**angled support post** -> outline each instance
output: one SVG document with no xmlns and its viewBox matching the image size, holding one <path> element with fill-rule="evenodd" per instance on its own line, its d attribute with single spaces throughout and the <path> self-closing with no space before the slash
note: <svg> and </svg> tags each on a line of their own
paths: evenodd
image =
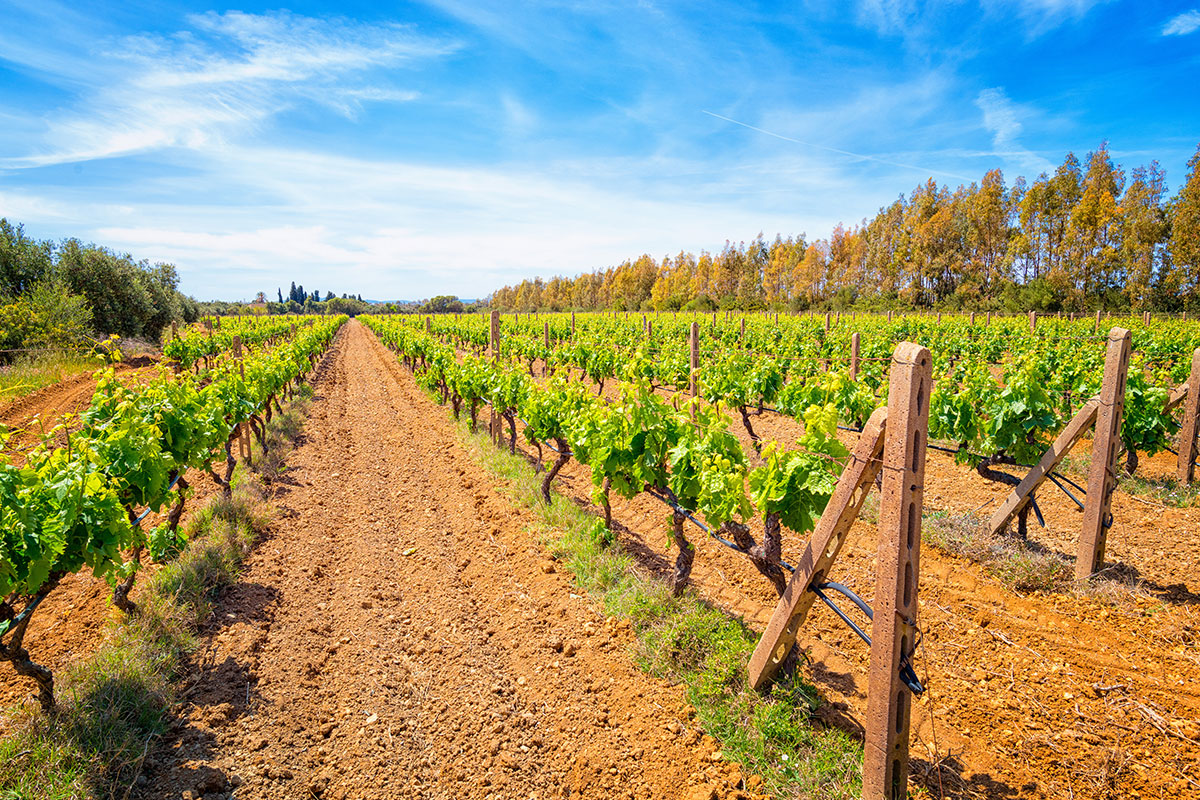
<svg viewBox="0 0 1200 800">
<path fill-rule="evenodd" d="M 1103 562 L 1108 529 L 1113 521 L 1110 511 L 1111 496 L 1116 484 L 1115 466 L 1125 399 L 1126 381 L 1131 349 L 1131 332 L 1115 326 L 1109 333 L 1103 380 L 1099 401 L 1082 527 L 1077 549 L 1076 578 L 1083 579 L 1090 577 Z"/>
<path fill-rule="evenodd" d="M 839 554 L 850 529 L 872 487 L 879 469 L 889 409 L 883 407 L 876 410 L 869 419 L 824 511 L 750 660 L 748 674 L 751 687 L 760 690 L 773 680 L 796 640 L 798 632 L 816 598 L 810 587 L 823 581 Z"/>
</svg>

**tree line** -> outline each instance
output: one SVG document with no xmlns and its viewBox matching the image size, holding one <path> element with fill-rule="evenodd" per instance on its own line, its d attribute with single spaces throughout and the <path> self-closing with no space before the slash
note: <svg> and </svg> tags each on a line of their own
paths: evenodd
<svg viewBox="0 0 1200 800">
<path fill-rule="evenodd" d="M 0 348 L 7 350 L 43 347 L 76 347 L 87 338 L 107 334 L 157 341 L 163 329 L 172 323 L 193 321 L 199 317 L 198 303 L 178 291 L 179 278 L 175 266 L 165 263 L 153 263 L 72 238 L 57 242 L 36 239 L 25 234 L 24 226 L 0 217 Z"/>
<path fill-rule="evenodd" d="M 1200 307 L 1200 146 L 1188 162 L 1186 180 L 1176 195 L 1168 200 L 1165 170 L 1155 161 L 1126 172 L 1113 161 L 1105 142 L 1082 163 L 1070 152 L 1052 174 L 1041 173 L 1032 183 L 1020 177 L 1009 187 L 999 169 L 988 171 L 980 182 L 951 189 L 931 179 L 855 226 L 837 225 L 827 238 L 809 241 L 804 234 L 766 241 L 761 233 L 751 242 L 727 243 L 718 254 L 683 252 L 657 260 L 647 255 L 573 278 L 533 279 L 499 289 L 490 297 L 491 306 L 504 310 L 625 309 L 763 309 L 928 308 L 978 310 L 1185 310 Z"/>
</svg>

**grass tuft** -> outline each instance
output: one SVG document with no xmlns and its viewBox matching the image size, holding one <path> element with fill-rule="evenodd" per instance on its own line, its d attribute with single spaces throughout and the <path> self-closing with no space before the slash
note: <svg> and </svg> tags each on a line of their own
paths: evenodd
<svg viewBox="0 0 1200 800">
<path fill-rule="evenodd" d="M 814 716 L 820 700 L 816 688 L 796 675 L 778 682 L 768 696 L 748 689 L 746 667 L 757 638 L 741 621 L 703 602 L 693 592 L 675 598 L 665 584 L 641 573 L 633 557 L 621 549 L 599 517 L 556 492 L 549 507 L 541 501 L 539 476 L 525 458 L 494 447 L 485 433 L 471 434 L 465 421 L 459 425 L 460 439 L 487 470 L 504 482 L 500 490 L 537 514 L 542 540 L 554 558 L 573 574 L 576 584 L 600 601 L 607 615 L 628 620 L 638 638 L 637 661 L 647 672 L 681 683 L 701 727 L 720 742 L 725 759 L 740 763 L 744 773 L 762 778 L 762 790 L 780 797 L 827 798 L 856 798 L 861 790 L 862 745 L 841 730 L 823 726 Z"/>
<path fill-rule="evenodd" d="M 969 515 L 937 511 L 924 515 L 922 527 L 922 539 L 940 549 L 981 564 L 987 572 L 1012 589 L 1023 592 L 1047 591 L 1065 591 L 1074 584 L 1073 565 L 1062 556 L 1011 536 L 992 535 L 981 521 Z"/>
</svg>

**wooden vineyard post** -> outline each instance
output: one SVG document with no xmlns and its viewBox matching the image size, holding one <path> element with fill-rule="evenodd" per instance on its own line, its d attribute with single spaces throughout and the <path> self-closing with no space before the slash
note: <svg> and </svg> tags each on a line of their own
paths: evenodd
<svg viewBox="0 0 1200 800">
<path fill-rule="evenodd" d="M 971 311 L 969 317 L 969 324 L 974 327 L 975 321 L 975 312 Z"/>
<path fill-rule="evenodd" d="M 798 632 L 817 596 L 811 590 L 812 584 L 823 582 L 840 551 L 851 526 L 867 497 L 879 470 L 888 413 L 886 406 L 876 410 L 869 419 L 824 511 L 750 660 L 748 670 L 749 683 L 757 691 L 772 681 L 796 640 Z"/>
<path fill-rule="evenodd" d="M 1037 323 L 1037 316 L 1038 316 L 1036 311 L 1029 311 L 1029 322 L 1030 332 L 1033 333 L 1035 332 Z"/>
<path fill-rule="evenodd" d="M 490 317 L 489 344 L 489 360 L 495 363 L 499 361 L 500 355 L 500 311 L 492 311 Z M 489 432 L 493 441 L 499 445 L 502 437 L 502 421 L 494 407 L 490 407 Z"/>
<path fill-rule="evenodd" d="M 893 313 L 890 309 L 887 312 L 887 320 L 889 323 L 892 322 L 893 317 Z"/>
<path fill-rule="evenodd" d="M 915 643 L 921 527 L 929 399 L 932 389 L 932 361 L 928 349 L 911 343 L 900 343 L 891 364 L 888 421 L 883 452 L 884 466 L 880 502 L 876 589 L 868 682 L 868 702 L 865 729 L 862 797 L 866 800 L 902 800 L 907 797 L 911 689 L 900 678 L 901 663 L 910 657 Z"/>
<path fill-rule="evenodd" d="M 645 328 L 645 338 L 648 342 L 652 338 L 653 330 L 653 320 L 647 320 Z"/>
<path fill-rule="evenodd" d="M 994 312 L 989 311 L 987 315 L 987 319 L 986 324 L 990 326 L 992 321 L 992 313 Z"/>
<path fill-rule="evenodd" d="M 1093 333 L 1098 334 L 1099 329 L 1101 322 L 1101 311 L 1097 310 L 1095 315 L 1095 319 Z"/>
<path fill-rule="evenodd" d="M 548 375 L 549 358 L 550 350 L 550 336 L 548 319 L 544 323 L 544 340 L 545 358 L 543 362 L 543 378 Z"/>
<path fill-rule="evenodd" d="M 826 312 L 825 315 L 824 325 L 824 329 L 826 332 L 830 332 L 831 321 L 831 317 L 830 312 Z"/>
<path fill-rule="evenodd" d="M 740 321 L 740 334 L 739 341 L 744 341 L 745 337 L 745 317 L 742 317 Z"/>
<path fill-rule="evenodd" d="M 856 380 L 859 368 L 860 352 L 860 334 L 856 332 L 852 334 L 851 341 L 850 368 L 850 380 Z"/>
<path fill-rule="evenodd" d="M 1131 348 L 1131 332 L 1125 329 L 1113 328 L 1109 333 L 1103 380 L 1101 387 L 1081 532 L 1077 549 L 1076 578 L 1083 579 L 1090 577 L 1103 562 L 1107 533 L 1112 521 L 1110 510 L 1111 496 L 1116 484 L 1115 465 L 1125 398 L 1126 380 Z"/>
<path fill-rule="evenodd" d="M 1148 326 L 1150 322 L 1150 312 L 1146 311 L 1143 315 L 1143 325 Z"/>
<path fill-rule="evenodd" d="M 425 329 L 427 334 L 432 335 L 432 318 L 429 316 L 427 316 L 425 322 Z"/>
<path fill-rule="evenodd" d="M 1183 485 L 1189 485 L 1194 477 L 1194 464 L 1197 452 L 1196 440 L 1200 418 L 1200 349 L 1196 349 L 1193 354 L 1191 369 L 1188 381 L 1183 422 L 1179 435 L 1177 451 L 1178 451 L 1177 482 Z"/>
<path fill-rule="evenodd" d="M 572 311 L 571 316 L 571 334 L 572 340 L 574 339 L 576 330 L 576 315 L 574 311 Z"/>
</svg>

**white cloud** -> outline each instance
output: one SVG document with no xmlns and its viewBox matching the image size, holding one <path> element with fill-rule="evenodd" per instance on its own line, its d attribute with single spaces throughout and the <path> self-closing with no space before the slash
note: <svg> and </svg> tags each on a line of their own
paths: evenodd
<svg viewBox="0 0 1200 800">
<path fill-rule="evenodd" d="M 1019 164 L 1036 172 L 1043 171 L 1052 167 L 1047 160 L 1027 149 L 1017 140 L 1023 129 L 1022 118 L 1029 114 L 1028 110 L 1014 103 L 1000 86 L 982 90 L 974 102 L 983 114 L 982 125 L 992 136 L 994 150 L 993 154 L 1013 159 Z"/>
<path fill-rule="evenodd" d="M 83 71 L 78 63 L 37 54 L 26 59 L 68 71 L 66 79 L 83 85 L 77 106 L 48 116 L 42 150 L 0 160 L 1 167 L 18 168 L 105 158 L 171 147 L 198 148 L 224 141 L 264 124 L 268 119 L 304 101 L 323 104 L 346 116 L 354 116 L 364 102 L 408 102 L 418 97 L 414 91 L 359 82 L 359 77 L 372 70 L 438 56 L 453 50 L 454 45 L 420 37 L 403 25 L 313 19 L 282 12 L 260 15 L 212 12 L 188 18 L 192 28 L 169 37 L 145 35 L 121 38 L 99 56 L 97 66 Z"/>
<path fill-rule="evenodd" d="M 1170 19 L 1164 27 L 1162 33 L 1163 36 L 1178 35 L 1185 35 L 1190 34 L 1200 29 L 1200 9 L 1193 9 L 1182 13 Z"/>
<path fill-rule="evenodd" d="M 571 274 L 614 263 L 648 250 L 657 257 L 683 249 L 719 249 L 726 236 L 749 239 L 759 232 L 792 234 L 806 227 L 822 235 L 836 223 L 826 202 L 832 190 L 843 198 L 854 197 L 856 189 L 817 159 L 767 159 L 729 169 L 705 164 L 648 159 L 500 165 L 486 168 L 444 167 L 272 148 L 225 148 L 163 189 L 174 197 L 189 198 L 214 175 L 228 176 L 228 193 L 253 195 L 241 205 L 151 202 L 137 205 L 136 214 L 118 206 L 92 205 L 74 210 L 96 226 L 77 234 L 148 259 L 177 263 L 185 291 L 201 297 L 249 297 L 293 280 L 311 290 L 361 292 L 376 299 L 425 297 L 444 292 L 472 298 L 533 274 Z M 858 196 L 857 205 L 869 212 L 886 197 Z M 68 226 L 64 220 L 26 217 L 26 222 Z M 669 180 L 688 171 L 693 179 Z"/>
</svg>

